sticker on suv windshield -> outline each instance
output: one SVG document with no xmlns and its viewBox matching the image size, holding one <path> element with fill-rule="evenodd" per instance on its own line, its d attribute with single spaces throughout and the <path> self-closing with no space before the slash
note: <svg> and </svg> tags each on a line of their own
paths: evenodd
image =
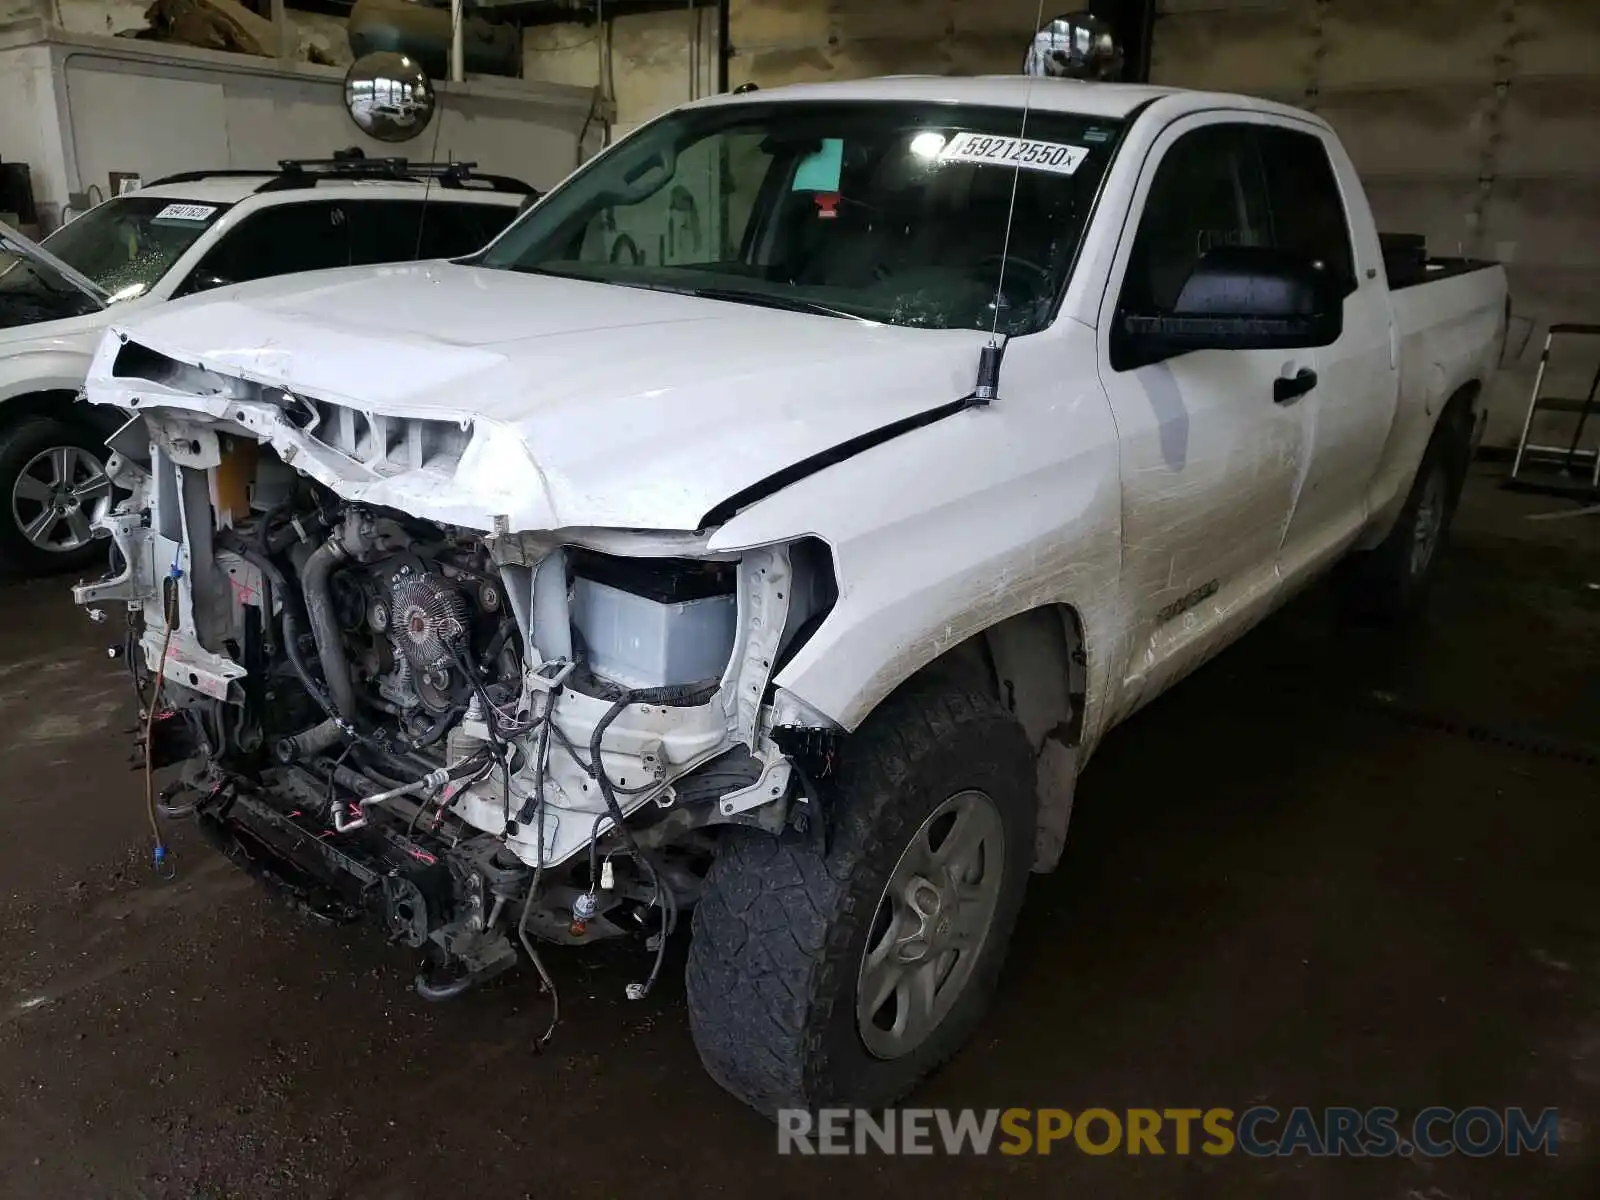
<svg viewBox="0 0 1600 1200">
<path fill-rule="evenodd" d="M 214 206 L 179 203 L 165 205 L 152 220 L 159 221 L 203 222 L 209 219 L 218 209 Z"/>
<path fill-rule="evenodd" d="M 1023 138 L 969 133 L 959 133 L 952 137 L 938 155 L 939 161 L 1004 165 L 1067 175 L 1074 174 L 1089 153 L 1086 147 Z"/>
</svg>

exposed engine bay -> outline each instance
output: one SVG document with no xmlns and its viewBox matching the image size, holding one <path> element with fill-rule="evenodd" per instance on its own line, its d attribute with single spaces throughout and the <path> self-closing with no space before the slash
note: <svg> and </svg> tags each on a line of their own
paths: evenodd
<svg viewBox="0 0 1600 1200">
<path fill-rule="evenodd" d="M 710 554 L 698 535 L 584 531 L 555 535 L 455 528 L 345 499 L 285 461 L 247 429 L 177 411 L 149 411 L 112 439 L 111 477 L 132 494 L 103 525 L 115 544 L 113 573 L 74 590 L 80 604 L 124 603 L 129 617 L 127 656 L 147 712 L 145 758 L 155 770 L 180 763 L 201 826 L 238 862 L 288 891 L 309 913 L 338 922 L 374 912 L 395 940 L 428 953 L 418 992 L 441 999 L 515 964 L 519 945 L 540 969 L 535 941 L 576 944 L 623 935 L 642 937 L 655 965 L 629 995 L 644 995 L 659 969 L 666 934 L 694 903 L 722 824 L 823 828 L 813 780 L 830 769 L 834 731 L 773 689 L 770 678 L 826 613 L 836 594 L 829 551 L 814 539 L 734 554 Z"/>
</svg>

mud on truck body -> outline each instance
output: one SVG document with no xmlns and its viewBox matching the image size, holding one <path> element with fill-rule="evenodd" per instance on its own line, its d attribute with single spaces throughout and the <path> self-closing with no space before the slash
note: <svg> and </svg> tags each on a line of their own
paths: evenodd
<svg viewBox="0 0 1600 1200">
<path fill-rule="evenodd" d="M 645 942 L 636 997 L 658 978 L 666 935 L 693 910 L 687 993 L 696 1044 L 715 1078 L 755 1107 L 893 1101 L 962 1044 L 991 995 L 1029 871 L 1051 869 L 1062 853 L 1078 770 L 1098 737 L 1340 559 L 1367 607 L 1403 609 L 1418 597 L 1455 500 L 1476 422 L 1473 398 L 1503 335 L 1504 276 L 1482 264 L 1450 264 L 1415 290 L 1390 289 L 1372 217 L 1336 138 L 1315 118 L 1260 101 L 1055 80 L 891 80 L 715 98 L 673 112 L 609 149 L 470 260 L 324 273 L 226 290 L 111 331 L 91 366 L 88 398 L 129 412 L 109 468 L 131 497 L 105 520 L 117 569 L 75 597 L 130 613 L 130 659 L 151 702 L 148 760 L 185 763 L 201 822 L 234 857 L 335 920 L 373 910 L 395 939 L 426 954 L 418 991 L 442 999 L 527 957 L 549 984 L 539 948 L 629 935 Z M 1269 182 L 1236 175 L 1276 153 L 1302 209 L 1324 184 L 1345 262 L 1248 223 L 1257 206 L 1210 214 L 1214 246 L 1181 227 L 1181 213 Z M 687 211 L 675 184 L 710 175 L 709 228 L 680 262 L 612 252 Z"/>
</svg>

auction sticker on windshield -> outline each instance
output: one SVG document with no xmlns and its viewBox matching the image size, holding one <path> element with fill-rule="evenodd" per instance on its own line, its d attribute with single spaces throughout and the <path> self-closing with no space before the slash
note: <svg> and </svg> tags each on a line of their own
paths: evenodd
<svg viewBox="0 0 1600 1200">
<path fill-rule="evenodd" d="M 1090 151 L 1086 148 L 1074 145 L 999 135 L 960 133 L 952 137 L 939 153 L 939 161 L 1004 165 L 1068 175 L 1075 173 Z"/>
<path fill-rule="evenodd" d="M 206 221 L 218 210 L 215 206 L 181 203 L 172 203 L 160 210 L 153 219 L 157 221 L 202 222 Z"/>
</svg>

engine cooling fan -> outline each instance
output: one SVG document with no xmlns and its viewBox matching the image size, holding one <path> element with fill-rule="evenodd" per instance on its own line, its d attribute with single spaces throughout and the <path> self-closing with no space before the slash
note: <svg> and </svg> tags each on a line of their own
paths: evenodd
<svg viewBox="0 0 1600 1200">
<path fill-rule="evenodd" d="M 395 641 L 417 672 L 425 674 L 452 663 L 466 640 L 466 601 L 458 588 L 437 574 L 420 574 L 403 577 L 394 584 L 391 593 L 391 633 Z"/>
</svg>

